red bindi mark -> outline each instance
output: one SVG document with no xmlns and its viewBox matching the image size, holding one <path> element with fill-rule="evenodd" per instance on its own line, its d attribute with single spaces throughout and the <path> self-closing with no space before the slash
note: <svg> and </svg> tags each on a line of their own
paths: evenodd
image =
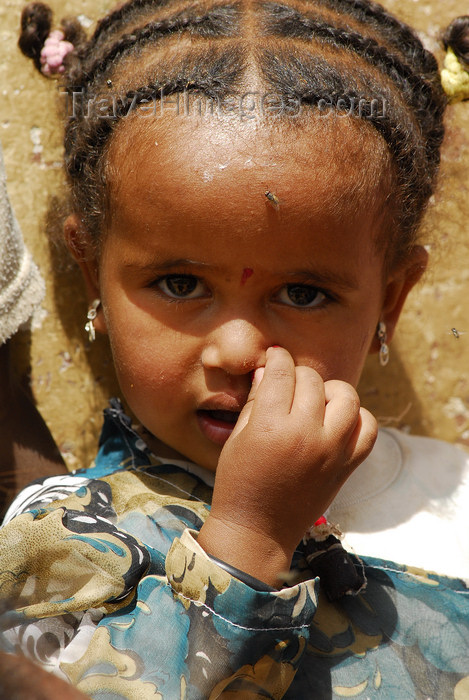
<svg viewBox="0 0 469 700">
<path fill-rule="evenodd" d="M 254 272 L 253 269 L 249 268 L 244 268 L 242 274 L 241 281 L 241 285 L 245 284 L 248 279 L 252 276 Z"/>
</svg>

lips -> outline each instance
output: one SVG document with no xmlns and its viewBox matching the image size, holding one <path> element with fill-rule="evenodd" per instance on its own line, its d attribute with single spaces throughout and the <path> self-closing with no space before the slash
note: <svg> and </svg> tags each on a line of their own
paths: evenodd
<svg viewBox="0 0 469 700">
<path fill-rule="evenodd" d="M 205 413 L 214 420 L 234 425 L 238 419 L 239 413 L 235 411 L 217 410 L 210 410 L 206 411 L 201 411 L 201 413 Z"/>
<path fill-rule="evenodd" d="M 237 421 L 239 416 L 239 411 L 224 410 L 218 409 L 199 409 L 196 414 L 199 426 L 204 436 L 217 445 L 223 445 L 230 436 Z"/>
</svg>

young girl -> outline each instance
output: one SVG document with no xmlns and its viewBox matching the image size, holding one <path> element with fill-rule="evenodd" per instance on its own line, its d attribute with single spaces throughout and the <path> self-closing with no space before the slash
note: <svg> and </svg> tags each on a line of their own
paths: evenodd
<svg viewBox="0 0 469 700">
<path fill-rule="evenodd" d="M 385 365 L 390 341 L 407 294 L 426 268 L 426 254 L 415 236 L 437 175 L 446 101 L 435 61 L 411 30 L 378 5 L 364 0 L 323 0 L 305 3 L 158 2 L 131 0 L 106 16 L 88 41 L 75 21 L 53 32 L 49 8 L 37 3 L 25 9 L 20 46 L 46 75 L 63 72 L 67 94 L 65 160 L 74 206 L 65 226 L 66 239 L 83 272 L 90 300 L 86 331 L 108 333 L 122 392 L 139 425 L 133 426 L 116 399 L 107 411 L 98 456 L 91 469 L 33 484 L 13 504 L 0 537 L 0 590 L 12 609 L 1 617 L 4 651 L 21 651 L 92 697 L 101 698 L 457 698 L 469 697 L 469 592 L 462 579 L 469 576 L 468 514 L 469 464 L 466 455 L 443 443 L 382 430 L 376 442 L 376 422 L 360 405 L 355 389 L 367 354 L 374 351 Z M 454 99 L 468 97 L 463 64 L 453 65 Z M 467 18 L 457 21 L 447 39 L 456 49 L 467 41 Z M 341 548 L 338 525 L 346 532 Z"/>
</svg>

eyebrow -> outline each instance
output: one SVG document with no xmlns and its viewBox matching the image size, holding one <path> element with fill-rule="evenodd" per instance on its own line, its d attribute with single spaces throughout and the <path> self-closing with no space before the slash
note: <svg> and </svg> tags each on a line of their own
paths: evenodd
<svg viewBox="0 0 469 700">
<path fill-rule="evenodd" d="M 323 287 L 327 288 L 332 286 L 343 291 L 352 291 L 358 289 L 358 285 L 355 275 L 334 271 L 315 269 L 312 263 L 311 268 L 305 268 L 288 271 L 279 271 L 279 274 L 283 274 L 287 277 L 296 278 L 300 277 L 319 287 Z M 209 269 L 216 271 L 221 271 L 220 266 L 214 265 L 209 263 L 188 258 L 170 258 L 160 261 L 156 260 L 148 264 L 142 264 L 131 261 L 124 263 L 126 267 L 133 267 L 138 269 L 143 272 L 153 273 L 179 267 L 195 267 Z"/>
<path fill-rule="evenodd" d="M 355 276 L 351 273 L 344 273 L 336 271 L 316 269 L 312 266 L 311 268 L 304 268 L 285 273 L 287 277 L 302 277 L 310 280 L 311 282 L 320 287 L 328 287 L 332 286 L 340 289 L 344 291 L 350 291 L 357 290 L 359 285 Z"/>
<path fill-rule="evenodd" d="M 219 269 L 217 266 L 213 266 L 207 263 L 186 258 L 178 258 L 176 259 L 168 259 L 160 261 L 156 260 L 148 264 L 141 264 L 136 261 L 129 261 L 124 263 L 125 267 L 136 267 L 143 272 L 153 272 L 156 270 L 164 270 L 182 266 L 190 266 L 215 269 Z"/>
</svg>

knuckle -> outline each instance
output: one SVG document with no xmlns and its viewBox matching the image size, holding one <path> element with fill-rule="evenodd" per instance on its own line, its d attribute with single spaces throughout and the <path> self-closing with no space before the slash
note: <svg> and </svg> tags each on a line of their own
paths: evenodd
<svg viewBox="0 0 469 700">
<path fill-rule="evenodd" d="M 283 380 L 291 377 L 291 372 L 288 368 L 282 367 L 271 367 L 269 373 L 270 378 L 274 381 L 283 381 Z"/>
<path fill-rule="evenodd" d="M 346 404 L 349 411 L 358 414 L 361 407 L 360 400 L 357 393 L 353 387 L 349 385 L 344 384 L 342 388 L 342 394 L 341 399 L 345 405 Z"/>
</svg>

